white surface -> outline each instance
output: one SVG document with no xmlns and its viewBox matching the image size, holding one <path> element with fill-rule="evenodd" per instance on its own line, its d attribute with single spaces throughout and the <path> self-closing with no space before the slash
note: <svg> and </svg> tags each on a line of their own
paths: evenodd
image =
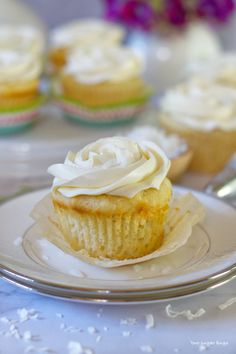
<svg viewBox="0 0 236 354">
<path fill-rule="evenodd" d="M 51 299 L 22 290 L 0 280 L 0 317 L 6 317 L 10 319 L 19 319 L 16 310 L 20 308 L 35 309 L 39 314 L 39 319 L 31 320 L 17 324 L 20 333 L 30 330 L 33 336 L 38 336 L 38 341 L 27 342 L 3 335 L 2 332 L 8 332 L 10 324 L 0 321 L 0 354 L 23 354 L 28 346 L 39 348 L 48 347 L 58 354 L 69 354 L 68 345 L 69 341 L 78 341 L 84 346 L 92 348 L 96 354 L 135 354 L 142 353 L 140 346 L 151 345 L 156 354 L 167 354 L 172 353 L 191 354 L 198 353 L 207 348 L 207 353 L 222 354 L 235 354 L 236 348 L 235 328 L 236 324 L 236 303 L 224 310 L 220 310 L 218 306 L 224 303 L 229 299 L 236 296 L 236 280 L 209 292 L 170 302 L 173 310 L 179 311 L 190 309 L 194 314 L 199 308 L 204 308 L 207 312 L 202 316 L 189 322 L 185 317 L 170 318 L 166 315 L 165 308 L 168 303 L 164 303 L 148 305 L 102 306 L 79 304 Z M 202 188 L 206 182 L 206 177 L 187 175 L 182 181 L 190 186 Z M 145 316 L 153 313 L 155 324 L 154 328 L 147 330 Z M 136 318 L 137 324 L 122 324 L 121 319 Z M 95 334 L 90 334 L 86 328 L 91 326 L 95 327 L 99 331 Z M 73 327 L 82 328 L 82 332 L 74 331 Z M 135 321 L 122 321 L 130 323 Z"/>
</svg>

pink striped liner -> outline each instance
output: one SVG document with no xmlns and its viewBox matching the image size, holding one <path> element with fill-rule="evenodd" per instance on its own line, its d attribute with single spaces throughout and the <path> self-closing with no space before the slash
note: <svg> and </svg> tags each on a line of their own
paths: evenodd
<svg viewBox="0 0 236 354">
<path fill-rule="evenodd" d="M 130 118 L 144 111 L 145 107 L 144 105 L 130 106 L 126 107 L 122 107 L 107 109 L 100 109 L 96 111 L 93 111 L 89 109 L 87 109 L 81 106 L 75 105 L 75 104 L 59 100 L 58 100 L 54 103 L 65 112 L 75 116 L 80 116 L 88 120 L 99 121 L 108 121 L 121 119 Z"/>
<path fill-rule="evenodd" d="M 2 115 L 0 113 L 0 128 L 1 126 L 5 126 L 18 125 L 19 124 L 28 122 L 34 119 L 37 115 L 39 111 L 37 110 L 33 110 L 35 111 L 29 111 L 27 112 L 6 114 Z"/>
</svg>

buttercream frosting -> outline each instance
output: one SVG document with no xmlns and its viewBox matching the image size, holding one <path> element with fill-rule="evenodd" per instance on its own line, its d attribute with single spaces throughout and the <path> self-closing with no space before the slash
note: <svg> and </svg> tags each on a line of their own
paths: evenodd
<svg viewBox="0 0 236 354">
<path fill-rule="evenodd" d="M 131 130 L 127 135 L 130 138 L 138 142 L 145 140 L 151 141 L 161 147 L 161 148 L 166 154 L 169 159 L 173 159 L 183 153 L 187 150 L 187 145 L 185 141 L 178 136 L 174 134 L 166 134 L 164 130 L 160 128 L 157 128 L 153 126 L 143 125 L 144 126 L 139 126 Z"/>
<path fill-rule="evenodd" d="M 120 42 L 123 38 L 125 33 L 123 28 L 121 26 L 115 25 L 103 20 L 97 19 L 87 19 L 85 20 L 75 21 L 65 25 L 57 28 L 53 30 L 50 37 L 51 45 L 54 47 L 64 47 L 68 48 L 75 47 L 82 45 L 91 45 L 102 42 L 108 45 Z"/>
<path fill-rule="evenodd" d="M 0 25 L 0 49 L 9 50 L 19 50 L 26 51 L 33 54 L 37 55 L 42 53 L 45 47 L 44 38 L 41 32 L 37 29 L 33 27 L 24 25 Z"/>
<path fill-rule="evenodd" d="M 228 53 L 223 53 L 219 55 L 215 58 L 211 58 L 203 60 L 196 60 L 191 63 L 188 68 L 188 72 L 192 75 L 201 76 L 207 77 L 215 82 L 220 82 L 226 84 L 231 84 L 236 85 L 236 54 L 230 52 Z"/>
<path fill-rule="evenodd" d="M 162 150 L 155 143 L 148 141 L 143 141 L 139 144 L 132 140 L 125 137 L 113 137 L 98 140 L 86 146 L 77 153 L 69 152 L 65 160 L 64 164 L 56 164 L 49 167 L 48 172 L 54 176 L 53 186 L 65 197 L 73 197 L 81 195 L 96 195 L 107 194 L 119 196 L 125 196 L 131 198 L 141 191 L 150 188 L 159 189 L 162 182 L 166 176 L 170 166 L 170 162 Z"/>
<path fill-rule="evenodd" d="M 35 58 L 35 56 L 30 53 L 26 52 L 7 49 L 0 49 L 0 84 L 2 84 L 23 81 L 29 81 L 38 78 L 40 74 L 42 69 L 41 62 L 39 59 Z"/>
<path fill-rule="evenodd" d="M 199 130 L 208 131 L 216 129 L 231 130 L 236 128 L 236 89 L 230 87 L 217 84 L 205 79 L 195 79 L 178 86 L 170 90 L 165 94 L 160 103 L 161 112 L 167 113 L 169 121 L 184 126 Z"/>
<path fill-rule="evenodd" d="M 87 84 L 95 84 L 108 81 L 117 82 L 128 80 L 139 76 L 142 72 L 143 68 L 143 64 L 141 59 L 132 49 L 119 46 L 96 46 L 92 47 L 86 47 L 80 48 L 72 52 L 68 57 L 68 62 L 65 68 L 65 73 L 72 75 L 79 82 Z"/>
</svg>

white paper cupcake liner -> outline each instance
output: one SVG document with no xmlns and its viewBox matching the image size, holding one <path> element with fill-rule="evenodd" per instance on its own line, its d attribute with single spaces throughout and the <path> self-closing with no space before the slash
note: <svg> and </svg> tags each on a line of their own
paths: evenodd
<svg viewBox="0 0 236 354">
<path fill-rule="evenodd" d="M 193 227 L 204 219 L 205 213 L 204 208 L 200 202 L 190 193 L 184 195 L 179 197 L 175 197 L 171 205 L 167 218 L 165 226 L 165 233 L 163 243 L 160 248 L 153 252 L 140 258 L 120 260 L 113 260 L 105 258 L 94 258 L 89 256 L 86 250 L 74 251 L 66 241 L 57 225 L 57 217 L 54 210 L 50 194 L 46 196 L 35 206 L 31 214 L 32 217 L 40 228 L 43 237 L 47 238 L 50 242 L 54 244 L 66 253 L 70 254 L 83 261 L 94 265 L 106 268 L 111 268 L 140 263 L 169 254 L 173 252 L 182 246 L 185 245 L 192 233 Z"/>
</svg>

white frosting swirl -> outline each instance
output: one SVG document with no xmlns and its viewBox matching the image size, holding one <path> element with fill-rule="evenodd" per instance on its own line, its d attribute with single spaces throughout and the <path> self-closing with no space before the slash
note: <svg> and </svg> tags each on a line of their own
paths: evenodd
<svg viewBox="0 0 236 354">
<path fill-rule="evenodd" d="M 151 141 L 159 146 L 166 154 L 168 158 L 172 159 L 178 156 L 183 153 L 187 151 L 187 145 L 185 141 L 178 136 L 174 134 L 166 134 L 165 131 L 159 128 L 155 128 L 154 126 L 143 125 L 145 126 L 139 126 L 130 131 L 127 135 L 130 138 L 138 142 L 145 140 Z"/>
<path fill-rule="evenodd" d="M 220 85 L 207 80 L 199 79 L 190 81 L 167 92 L 162 99 L 160 105 L 162 112 L 167 113 L 169 121 L 170 121 L 176 124 L 203 131 L 210 131 L 216 129 L 229 130 L 236 129 L 236 90 L 231 87 Z"/>
<path fill-rule="evenodd" d="M 140 57 L 135 52 L 128 48 L 115 46 L 109 47 L 100 46 L 98 47 L 86 47 L 78 49 L 72 53 L 68 58 L 68 62 L 65 68 L 65 73 L 72 75 L 79 82 L 87 84 L 97 84 L 97 83 L 110 81 L 115 82 L 119 82 L 131 79 L 140 75 L 143 69 L 143 65 Z"/>
<path fill-rule="evenodd" d="M 64 47 L 68 48 L 86 45 L 93 45 L 97 43 L 105 43 L 108 45 L 118 43 L 123 39 L 125 33 L 122 27 L 109 23 L 109 22 L 97 19 L 87 19 L 85 20 L 75 21 L 60 27 L 53 30 L 51 34 L 50 40 L 53 47 Z"/>
<path fill-rule="evenodd" d="M 38 78 L 42 70 L 41 61 L 31 54 L 26 52 L 13 50 L 6 50 L 0 49 L 0 84 L 11 83 L 22 81 L 29 81 Z"/>
<path fill-rule="evenodd" d="M 98 140 L 95 142 L 86 146 L 76 154 L 69 152 L 65 160 L 64 164 L 56 164 L 49 167 L 48 172 L 55 177 L 53 185 L 64 197 L 74 197 L 80 195 L 96 195 L 107 194 L 132 198 L 140 191 L 150 188 L 159 189 L 162 182 L 166 176 L 170 166 L 170 162 L 162 150 L 152 142 L 144 141 L 139 145 L 135 142 L 125 137 L 113 137 Z"/>
<path fill-rule="evenodd" d="M 45 47 L 44 38 L 41 32 L 35 28 L 30 26 L 16 25 L 0 25 L 0 49 L 9 50 L 20 50 L 29 52 L 36 55 L 42 54 Z"/>
<path fill-rule="evenodd" d="M 222 82 L 225 84 L 229 84 L 236 85 L 236 53 L 223 53 L 215 58 L 193 61 L 189 66 L 187 70 L 191 75 L 195 75 L 205 77 L 216 82 Z"/>
</svg>

